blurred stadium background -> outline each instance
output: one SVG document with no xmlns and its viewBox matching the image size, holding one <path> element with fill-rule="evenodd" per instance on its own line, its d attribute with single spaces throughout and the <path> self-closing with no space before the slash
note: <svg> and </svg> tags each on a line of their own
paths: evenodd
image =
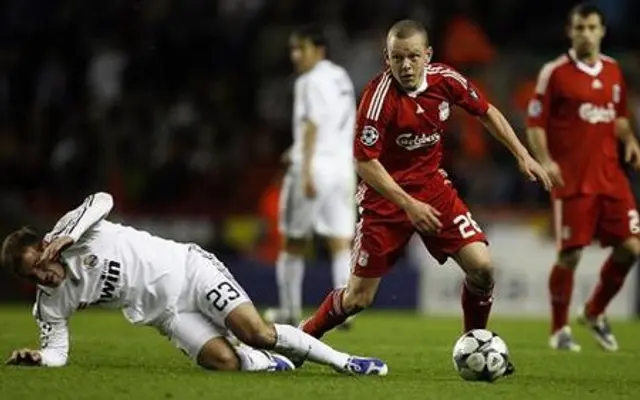
<svg viewBox="0 0 640 400">
<path fill-rule="evenodd" d="M 281 152 L 289 145 L 292 73 L 288 58 L 287 39 L 291 29 L 300 23 L 318 21 L 326 25 L 331 47 L 331 58 L 347 68 L 358 90 L 382 67 L 381 52 L 385 29 L 395 20 L 408 16 L 421 21 L 429 28 L 436 60 L 451 64 L 469 76 L 505 113 L 522 134 L 526 104 L 540 65 L 568 48 L 563 31 L 567 11 L 575 1 L 457 0 L 102 0 L 5 0 L 0 7 L 0 234 L 27 223 L 44 231 L 66 210 L 77 205 L 90 191 L 105 190 L 113 193 L 117 205 L 111 217 L 177 240 L 197 242 L 220 255 L 259 305 L 273 305 L 277 299 L 273 267 L 278 247 L 276 224 Z M 490 237 L 499 272 L 496 314 L 541 316 L 547 313 L 546 279 L 554 254 L 546 194 L 522 179 L 509 155 L 472 120 L 458 112 L 446 138 L 446 167 Z M 377 307 L 413 309 L 432 314 L 458 313 L 459 272 L 454 268 L 437 268 L 419 244 L 413 244 L 399 267 L 384 283 Z M 610 25 L 603 51 L 617 58 L 626 72 L 632 113 L 640 113 L 640 36 L 633 15 L 640 15 L 640 2 L 629 0 L 599 0 Z M 313 264 L 307 269 L 305 303 L 316 306 L 331 284 L 325 250 L 314 246 L 308 255 Z M 604 251 L 591 248 L 577 276 L 577 303 L 585 298 L 598 273 Z M 640 310 L 636 279 L 631 279 L 610 310 L 613 315 L 630 319 Z M 2 275 L 0 279 L 0 301 L 31 301 L 34 290 Z M 632 175 L 637 192 L 640 185 Z"/>
</svg>

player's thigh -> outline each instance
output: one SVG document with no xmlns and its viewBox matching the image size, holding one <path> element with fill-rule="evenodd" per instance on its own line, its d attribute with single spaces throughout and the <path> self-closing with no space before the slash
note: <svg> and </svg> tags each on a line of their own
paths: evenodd
<svg viewBox="0 0 640 400">
<path fill-rule="evenodd" d="M 323 192 L 316 220 L 314 226 L 316 232 L 321 235 L 327 237 L 347 240 L 353 238 L 354 234 L 356 221 L 355 186 L 355 177 L 342 173 L 326 183 L 328 190 Z"/>
<path fill-rule="evenodd" d="M 552 199 L 553 225 L 554 234 L 557 246 L 559 251 L 570 251 L 570 249 L 578 249 L 589 245 L 595 237 L 598 220 L 601 216 L 599 208 L 598 196 L 585 195 L 560 199 L 556 198 Z"/>
<path fill-rule="evenodd" d="M 440 218 L 443 226 L 440 232 L 436 234 L 420 234 L 421 239 L 430 253 L 440 264 L 444 264 L 449 257 L 455 256 L 463 249 L 469 245 L 477 243 L 481 243 L 485 247 L 488 242 L 486 236 L 466 205 L 453 191 L 451 195 L 441 199 L 440 204 L 435 205 L 437 209 L 441 210 L 442 214 Z M 481 245 L 473 245 L 470 249 L 479 249 Z M 482 253 L 478 253 L 479 258 Z M 478 252 L 473 250 L 474 253 Z"/>
<path fill-rule="evenodd" d="M 597 233 L 598 238 L 603 246 L 616 246 L 622 243 L 629 238 L 637 237 L 640 233 L 640 215 L 633 197 L 630 192 L 629 195 L 623 198 L 619 198 L 601 197 L 599 202 L 600 208 L 600 217 L 598 222 Z"/>
<path fill-rule="evenodd" d="M 279 217 L 278 226 L 281 234 L 286 237 L 295 238 L 303 238 L 310 234 L 313 228 L 313 225 L 318 213 L 318 202 L 314 199 L 310 199 L 305 196 L 302 186 L 300 173 L 295 171 L 289 171 L 283 181 L 279 201 Z"/>
<path fill-rule="evenodd" d="M 226 317 L 238 307 L 244 304 L 252 304 L 248 295 L 223 264 L 223 263 L 215 258 L 209 259 L 199 255 L 190 259 L 192 265 L 188 266 L 195 271 L 189 278 L 196 280 L 194 285 L 195 289 L 192 295 L 195 297 L 196 309 L 209 318 L 217 325 L 225 326 Z"/>
<path fill-rule="evenodd" d="M 366 210 L 357 221 L 351 254 L 351 261 L 352 275 L 362 278 L 381 278 L 394 266 L 402 252 L 415 230 L 411 223 L 406 218 L 390 219 L 368 214 Z"/>
<path fill-rule="evenodd" d="M 183 312 L 175 315 L 159 326 L 158 330 L 164 335 L 180 350 L 199 365 L 205 368 L 223 370 L 239 370 L 239 362 L 236 354 L 232 347 L 225 337 L 227 333 L 226 329 L 218 326 L 201 314 L 196 312 Z"/>
</svg>

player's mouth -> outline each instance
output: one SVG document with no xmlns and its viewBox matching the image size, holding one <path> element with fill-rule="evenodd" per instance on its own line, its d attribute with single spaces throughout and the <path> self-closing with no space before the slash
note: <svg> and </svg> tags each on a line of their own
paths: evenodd
<svg viewBox="0 0 640 400">
<path fill-rule="evenodd" d="M 409 84 L 413 83 L 415 79 L 413 74 L 401 74 L 400 77 L 401 82 L 405 84 Z"/>
</svg>

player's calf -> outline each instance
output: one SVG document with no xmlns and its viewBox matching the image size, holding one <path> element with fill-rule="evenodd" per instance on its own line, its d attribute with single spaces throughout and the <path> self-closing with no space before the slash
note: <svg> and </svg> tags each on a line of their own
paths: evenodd
<svg viewBox="0 0 640 400">
<path fill-rule="evenodd" d="M 226 371 L 236 371 L 241 369 L 239 357 L 225 338 L 219 337 L 209 340 L 200 350 L 197 357 L 197 364 L 204 369 Z"/>
<path fill-rule="evenodd" d="M 494 271 L 487 247 L 484 243 L 476 242 L 465 246 L 456 254 L 455 258 L 466 274 L 465 280 L 463 286 L 461 300 L 464 317 L 464 330 L 467 331 L 474 329 L 482 329 L 486 328 L 493 301 L 494 275 Z"/>
</svg>

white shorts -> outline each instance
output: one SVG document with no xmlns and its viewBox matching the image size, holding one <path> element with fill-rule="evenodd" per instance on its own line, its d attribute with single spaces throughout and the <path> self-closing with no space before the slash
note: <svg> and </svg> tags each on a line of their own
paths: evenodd
<svg viewBox="0 0 640 400">
<path fill-rule="evenodd" d="M 192 359 L 196 360 L 201 349 L 209 340 L 219 337 L 229 335 L 225 322 L 226 317 L 241 304 L 252 302 L 249 297 L 221 261 L 212 254 L 205 251 L 194 245 L 188 256 L 186 269 L 187 279 L 174 314 L 157 326 L 160 332 L 171 340 L 175 345 Z"/>
<path fill-rule="evenodd" d="M 356 217 L 355 190 L 355 172 L 351 169 L 335 170 L 331 171 L 327 170 L 314 173 L 314 183 L 316 191 L 316 197 L 312 199 L 306 198 L 302 184 L 301 173 L 299 169 L 290 168 L 285 177 L 281 188 L 279 210 L 279 230 L 284 236 L 294 238 L 302 238 L 306 237 L 314 232 L 323 236 L 348 239 L 353 237 L 355 229 Z"/>
</svg>

